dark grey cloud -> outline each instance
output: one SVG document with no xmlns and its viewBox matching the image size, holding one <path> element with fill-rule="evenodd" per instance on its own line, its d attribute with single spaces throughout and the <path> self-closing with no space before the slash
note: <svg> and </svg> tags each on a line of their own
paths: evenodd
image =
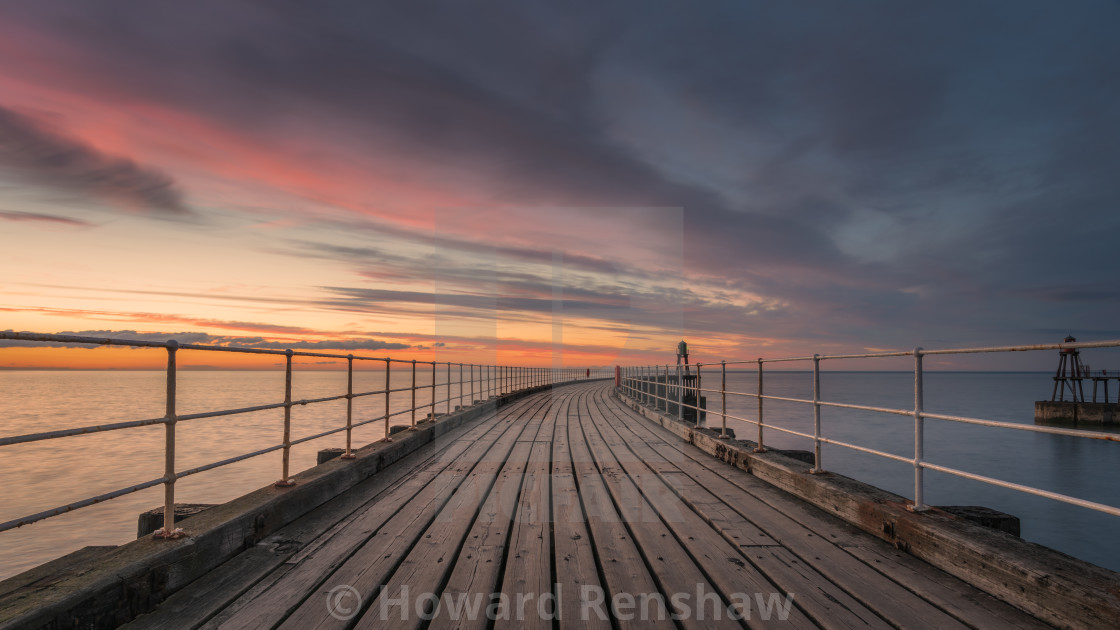
<svg viewBox="0 0 1120 630">
<path fill-rule="evenodd" d="M 67 217 L 45 214 L 25 212 L 18 212 L 0 211 L 0 219 L 16 222 L 28 222 L 47 223 L 78 227 L 89 227 L 93 225 L 92 223 L 82 220 Z"/>
<path fill-rule="evenodd" d="M 118 92 L 189 109 L 247 132 L 270 135 L 296 120 L 308 121 L 324 139 L 447 169 L 449 181 L 433 181 L 432 188 L 453 187 L 458 173 L 496 202 L 591 205 L 684 207 L 684 273 L 727 291 L 761 294 L 779 305 L 750 314 L 753 305 L 695 304 L 679 294 L 689 324 L 761 335 L 813 336 L 907 346 L 917 338 L 982 339 L 1070 327 L 1101 330 L 1100 320 L 1113 317 L 1109 280 L 1120 268 L 1115 238 L 1120 226 L 1120 40 L 1113 32 L 1120 10 L 1116 3 L 1057 4 L 1031 1 L 949 1 L 917 5 L 882 1 L 847 3 L 712 2 L 697 6 L 674 3 L 550 3 L 525 1 L 479 5 L 456 2 L 303 4 L 159 3 L 23 4 L 7 10 L 12 18 L 56 34 L 83 52 L 74 62 Z M 544 265 L 552 252 L 432 236 L 423 242 L 435 248 Z M 573 247 L 564 256 L 576 270 L 649 281 L 652 273 Z M 501 303 L 539 313 L 548 300 L 530 297 L 548 278 L 501 277 L 513 297 Z M 599 297 L 574 295 L 579 308 L 610 310 Z M 612 291 L 567 279 L 568 288 L 606 295 Z M 421 268 L 401 258 L 398 269 Z"/>
<path fill-rule="evenodd" d="M 50 128 L 34 118 L 0 106 L 0 170 L 9 173 L 24 182 L 50 190 L 62 190 L 133 210 L 175 214 L 185 214 L 189 212 L 177 187 L 171 178 L 157 169 L 140 165 L 127 158 L 105 154 L 62 132 Z"/>
</svg>

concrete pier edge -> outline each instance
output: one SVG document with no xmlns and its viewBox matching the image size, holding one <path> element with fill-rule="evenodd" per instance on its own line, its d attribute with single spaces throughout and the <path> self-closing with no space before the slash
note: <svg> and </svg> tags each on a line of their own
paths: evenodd
<svg viewBox="0 0 1120 630">
<path fill-rule="evenodd" d="M 753 453 L 756 443 L 743 440 L 720 440 L 716 430 L 695 428 L 659 411 L 651 410 L 617 390 L 613 394 L 645 418 L 669 430 L 696 447 L 783 490 L 806 501 L 1024 611 L 1060 628 L 1091 628 L 1120 627 L 1120 574 L 1000 531 L 984 527 L 935 508 L 919 514 L 908 510 L 908 499 L 836 473 L 810 474 L 805 463 L 776 452 Z"/>
<path fill-rule="evenodd" d="M 335 459 L 293 475 L 297 485 L 287 488 L 265 487 L 201 513 L 182 523 L 189 536 L 178 540 L 156 540 L 146 537 L 112 548 L 96 548 L 97 553 L 71 553 L 75 562 L 56 575 L 33 575 L 31 582 L 26 578 L 41 566 L 0 582 L 0 630 L 42 628 L 113 628 L 155 608 L 163 599 L 274 532 L 439 437 L 499 407 L 554 386 L 545 385 L 494 398 L 479 405 L 417 423 L 418 431 L 397 434 L 393 442 L 376 442 L 356 450 L 356 460 Z M 588 381 L 576 381 L 554 385 L 560 387 Z"/>
</svg>

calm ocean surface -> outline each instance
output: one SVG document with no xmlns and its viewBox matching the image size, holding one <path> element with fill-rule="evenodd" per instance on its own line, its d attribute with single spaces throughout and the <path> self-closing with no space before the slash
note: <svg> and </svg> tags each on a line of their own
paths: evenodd
<svg viewBox="0 0 1120 630">
<path fill-rule="evenodd" d="M 0 448 L 0 522 L 163 476 L 163 428 L 159 425 Z M 926 457 L 931 462 L 1111 505 L 1120 505 L 1120 444 L 926 420 Z M 0 437 L 163 415 L 163 372 L 93 371 L 0 371 Z M 927 502 L 934 505 L 984 505 L 1021 517 L 1023 537 L 1114 570 L 1120 570 L 1117 518 L 935 472 L 926 471 Z M 162 504 L 162 487 L 156 487 L 0 534 L 0 580 L 86 545 L 118 545 L 135 538 L 136 514 Z M 926 373 L 926 410 L 1033 425 L 1033 400 L 1049 398 L 1050 373 Z M 180 422 L 177 429 L 178 469 L 194 467 L 279 443 L 282 438 L 282 409 L 236 416 Z M 180 371 L 178 412 L 182 414 L 279 402 L 283 400 L 284 372 Z M 279 451 L 179 480 L 177 502 L 216 503 L 228 501 L 280 478 Z M 913 422 L 909 418 L 826 408 L 822 410 L 822 433 L 828 437 L 912 457 Z M 823 372 L 823 400 L 904 408 L 913 407 L 912 374 L 885 372 Z M 912 466 L 825 444 L 824 467 L 912 498 Z M 293 439 L 345 424 L 345 400 L 293 408 Z M 346 372 L 295 371 L 292 399 L 328 396 L 346 392 Z M 811 406 L 766 401 L 766 422 L 812 433 Z M 772 372 L 766 376 L 766 394 L 811 399 L 811 374 Z M 292 447 L 292 473 L 314 466 L 317 450 L 344 445 L 342 433 Z M 382 415 L 385 404 L 380 395 L 355 400 L 355 421 Z M 812 449 L 809 440 L 770 430 L 766 444 L 781 448 Z M 384 372 L 355 372 L 355 391 L 379 390 L 384 386 Z M 728 373 L 728 390 L 754 392 L 754 373 Z M 728 400 L 728 413 L 754 418 L 755 400 L 731 396 Z M 356 447 L 383 437 L 382 422 L 354 430 Z M 739 436 L 753 440 L 757 430 L 746 422 L 727 421 Z M 393 394 L 392 412 L 409 408 L 410 392 Z M 711 396 L 709 426 L 718 426 L 719 396 Z M 409 385 L 410 373 L 393 373 L 393 388 Z M 420 373 L 419 384 L 430 383 L 430 373 Z M 392 424 L 408 423 L 406 414 L 393 419 Z M 706 377 L 704 387 L 716 385 Z"/>
</svg>

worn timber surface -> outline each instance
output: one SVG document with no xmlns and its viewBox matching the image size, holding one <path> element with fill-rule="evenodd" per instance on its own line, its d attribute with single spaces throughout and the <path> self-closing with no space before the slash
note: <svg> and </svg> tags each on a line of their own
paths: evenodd
<svg viewBox="0 0 1120 630">
<path fill-rule="evenodd" d="M 132 622 L 128 627 L 191 628 L 722 628 L 745 627 L 838 628 L 1041 628 L 1047 625 L 736 468 L 724 464 L 642 418 L 611 396 L 609 383 L 593 383 L 548 391 L 517 401 L 452 432 L 297 521 L 169 598 L 155 611 Z"/>
</svg>

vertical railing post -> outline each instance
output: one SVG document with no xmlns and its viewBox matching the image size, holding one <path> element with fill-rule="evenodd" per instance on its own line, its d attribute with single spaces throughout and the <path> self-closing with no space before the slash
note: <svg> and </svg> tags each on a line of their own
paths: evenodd
<svg viewBox="0 0 1120 630">
<path fill-rule="evenodd" d="M 296 484 L 289 476 L 290 468 L 291 425 L 291 411 L 292 403 L 291 399 L 292 379 L 292 360 L 293 352 L 290 348 L 285 351 L 286 359 L 284 414 L 283 447 L 282 454 L 282 478 L 273 484 L 278 487 L 288 487 Z"/>
<path fill-rule="evenodd" d="M 721 361 L 721 414 L 722 428 L 718 439 L 729 439 L 726 430 L 726 360 Z"/>
<path fill-rule="evenodd" d="M 451 410 L 451 387 L 450 389 L 451 381 L 451 363 L 448 361 L 446 365 L 447 369 L 447 387 L 446 410 L 446 414 L 450 416 Z"/>
<path fill-rule="evenodd" d="M 679 362 L 676 366 L 676 420 L 683 424 L 684 418 L 684 372 L 681 371 L 681 365 Z"/>
<path fill-rule="evenodd" d="M 696 417 L 695 426 L 699 428 L 702 427 L 706 427 L 706 419 L 704 420 L 704 424 L 701 424 L 701 405 L 700 405 L 702 393 L 701 394 L 702 384 L 702 364 L 697 363 L 696 367 L 697 373 L 696 372 L 695 401 L 695 407 Z"/>
<path fill-rule="evenodd" d="M 820 440 L 821 436 L 820 421 L 821 414 L 820 395 L 820 373 L 819 368 L 820 358 L 818 354 L 813 354 L 813 393 L 814 415 L 814 467 L 809 472 L 816 474 L 824 472 L 822 464 L 821 449 L 821 444 Z"/>
<path fill-rule="evenodd" d="M 460 379 L 459 384 L 459 392 L 460 408 L 465 406 L 464 398 L 465 390 L 464 386 L 463 369 L 463 364 L 459 362 L 459 375 Z"/>
<path fill-rule="evenodd" d="M 436 364 L 435 360 L 432 363 L 432 374 L 431 397 L 431 421 L 435 423 L 436 415 Z"/>
<path fill-rule="evenodd" d="M 659 396 L 661 404 L 661 409 L 665 411 L 665 414 L 669 414 L 669 364 L 665 363 L 665 384 L 663 394 L 663 396 Z"/>
<path fill-rule="evenodd" d="M 650 368 L 647 364 L 642 369 L 642 378 L 643 382 L 642 391 L 646 407 L 650 406 L 650 403 L 653 399 L 651 389 L 653 385 L 653 381 L 650 377 Z"/>
<path fill-rule="evenodd" d="M 914 512 L 924 511 L 928 509 L 924 502 L 924 470 L 923 466 L 924 456 L 924 390 L 923 349 L 919 347 L 914 350 L 915 365 L 914 370 L 914 473 L 915 495 L 914 503 L 910 508 Z"/>
<path fill-rule="evenodd" d="M 347 358 L 348 362 L 348 369 L 347 392 L 346 398 L 347 402 L 346 446 L 345 451 L 340 457 L 343 459 L 353 459 L 356 457 L 352 451 L 352 418 L 353 396 L 353 364 L 354 358 L 351 353 Z"/>
<path fill-rule="evenodd" d="M 176 444 L 176 433 L 177 413 L 176 409 L 177 389 L 177 359 L 178 341 L 170 340 L 166 343 L 167 355 L 165 417 L 165 442 L 164 523 L 163 528 L 154 532 L 153 537 L 170 539 L 182 536 L 182 532 L 174 527 L 175 520 Z"/>
<path fill-rule="evenodd" d="M 386 357 L 385 362 L 385 415 L 384 419 L 385 427 L 385 433 L 384 442 L 393 442 L 390 432 L 390 382 L 391 360 Z"/>
<path fill-rule="evenodd" d="M 417 409 L 416 400 L 416 366 L 417 362 L 414 358 L 412 361 L 411 378 L 411 422 L 409 430 L 413 431 L 418 430 L 416 426 L 416 413 Z"/>
<path fill-rule="evenodd" d="M 764 401 L 763 396 L 763 364 L 764 362 L 762 358 L 758 358 L 758 383 L 757 387 L 758 431 L 758 438 L 757 445 L 753 452 L 761 453 L 768 452 L 764 445 L 763 434 L 764 421 L 763 408 Z"/>
<path fill-rule="evenodd" d="M 471 390 L 470 399 L 473 406 L 475 403 L 475 375 L 474 364 L 470 364 L 470 376 Z"/>
<path fill-rule="evenodd" d="M 663 408 L 667 411 L 667 398 L 662 399 L 660 383 L 655 383 L 655 409 L 659 410 Z M 664 370 L 664 375 L 661 374 L 662 371 L 661 366 L 654 366 L 655 377 L 656 381 L 663 381 L 666 388 L 664 394 L 667 397 L 667 388 L 668 382 L 667 373 L 667 366 Z"/>
</svg>

